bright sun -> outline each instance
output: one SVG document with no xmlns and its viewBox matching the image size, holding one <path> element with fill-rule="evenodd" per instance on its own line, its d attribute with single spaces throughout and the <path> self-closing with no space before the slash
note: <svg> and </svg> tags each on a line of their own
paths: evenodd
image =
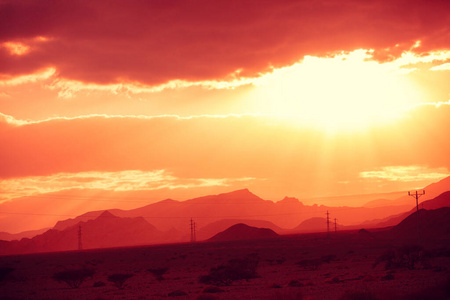
<svg viewBox="0 0 450 300">
<path fill-rule="evenodd" d="M 411 83 L 407 81 L 405 72 L 400 72 L 399 66 L 395 62 L 382 64 L 372 60 L 370 54 L 367 50 L 357 50 L 347 54 L 343 54 L 330 58 L 306 57 L 302 62 L 286 68 L 276 70 L 272 73 L 261 77 L 256 83 L 256 94 L 260 112 L 271 114 L 305 125 L 322 127 L 328 130 L 340 130 L 345 129 L 356 130 L 400 117 L 402 111 L 419 102 L 419 92 Z"/>
</svg>

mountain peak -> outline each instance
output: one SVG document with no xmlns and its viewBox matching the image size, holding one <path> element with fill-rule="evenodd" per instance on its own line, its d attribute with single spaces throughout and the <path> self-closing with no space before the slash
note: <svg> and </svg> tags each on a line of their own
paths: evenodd
<svg viewBox="0 0 450 300">
<path fill-rule="evenodd" d="M 287 196 L 285 197 L 280 201 L 276 203 L 285 204 L 303 204 L 299 201 L 300 200 L 294 197 L 289 197 Z"/>
<path fill-rule="evenodd" d="M 223 199 L 238 200 L 244 199 L 247 200 L 262 200 L 261 198 L 251 192 L 249 189 L 245 188 L 245 189 L 236 190 L 228 193 L 219 194 L 218 197 Z"/>
<path fill-rule="evenodd" d="M 263 239 L 270 238 L 274 238 L 279 235 L 272 230 L 267 228 L 263 228 L 253 227 L 242 223 L 238 223 L 219 233 L 208 240 L 211 241 L 221 241 L 242 240 Z"/>
<path fill-rule="evenodd" d="M 238 195 L 247 196 L 251 195 L 252 196 L 257 196 L 251 192 L 250 191 L 248 188 L 243 188 L 245 189 L 241 189 L 233 191 L 228 193 L 224 193 L 223 195 Z"/>
<path fill-rule="evenodd" d="M 111 213 L 107 210 L 104 211 L 104 212 L 99 215 L 96 219 L 96 220 L 100 219 L 109 218 L 120 218 L 116 216 Z"/>
</svg>

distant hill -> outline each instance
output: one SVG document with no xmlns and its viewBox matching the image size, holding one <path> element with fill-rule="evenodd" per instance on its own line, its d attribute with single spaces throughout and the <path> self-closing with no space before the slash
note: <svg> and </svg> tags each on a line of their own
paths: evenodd
<svg viewBox="0 0 450 300">
<path fill-rule="evenodd" d="M 276 202 L 265 200 L 253 194 L 247 189 L 243 189 L 232 192 L 206 196 L 183 201 L 165 200 L 138 208 L 129 210 L 109 210 L 114 214 L 121 217 L 143 217 L 159 230 L 166 231 L 172 228 L 186 232 L 189 220 L 192 217 L 196 223 L 198 230 L 210 224 L 224 219 L 247 220 L 263 220 L 272 223 L 281 228 L 291 229 L 297 226 L 301 222 L 314 217 L 323 217 L 327 210 L 331 212 L 331 217 L 340 220 L 345 220 L 347 224 L 354 225 L 360 224 L 368 219 L 381 218 L 409 210 L 413 205 L 369 208 L 340 206 L 330 207 L 319 205 L 306 206 L 297 199 L 287 197 L 280 201 Z M 60 230 L 79 222 L 97 217 L 102 211 L 93 211 L 72 219 L 61 221 L 54 227 Z"/>
<path fill-rule="evenodd" d="M 430 210 L 422 209 L 410 215 L 406 218 L 399 224 L 392 228 L 390 231 L 394 236 L 403 237 L 416 237 L 417 233 L 417 214 L 419 213 L 420 236 L 425 239 L 431 237 L 450 237 L 450 207 L 443 207 L 438 209 Z"/>
<path fill-rule="evenodd" d="M 231 241 L 244 240 L 263 239 L 274 238 L 280 236 L 272 230 L 267 228 L 262 228 L 252 227 L 245 224 L 240 223 L 230 227 L 224 231 L 217 234 L 207 241 Z"/>
<path fill-rule="evenodd" d="M 20 240 L 23 238 L 31 238 L 35 236 L 43 233 L 48 230 L 50 229 L 48 228 L 42 228 L 44 229 L 26 231 L 18 233 L 13 234 L 5 232 L 0 232 L 0 240 L 9 241 L 16 240 Z"/>
<path fill-rule="evenodd" d="M 376 207 L 388 206 L 393 205 L 395 204 L 394 200 L 387 199 L 381 198 L 379 199 L 372 200 L 363 205 L 363 207 L 373 208 Z"/>
<path fill-rule="evenodd" d="M 296 232 L 300 232 L 304 233 L 309 232 L 307 233 L 314 232 L 323 232 L 327 231 L 327 223 L 326 218 L 319 217 L 315 217 L 306 220 L 301 223 L 291 231 Z"/>
<path fill-rule="evenodd" d="M 14 233 L 48 227 L 52 227 L 58 222 L 54 229 L 62 230 L 79 222 L 97 218 L 106 209 L 120 217 L 134 217 L 141 216 L 160 230 L 165 231 L 174 228 L 180 231 L 186 231 L 186 223 L 191 217 L 196 218 L 196 222 L 199 228 L 221 219 L 267 220 L 282 228 L 291 229 L 307 219 L 315 217 L 323 217 L 326 210 L 347 226 L 360 224 L 368 220 L 383 219 L 389 216 L 402 213 L 414 207 L 414 199 L 403 192 L 404 197 L 397 197 L 398 192 L 393 193 L 369 194 L 308 199 L 306 203 L 328 203 L 328 205 L 306 205 L 295 198 L 288 198 L 278 201 L 264 200 L 245 189 L 216 195 L 212 195 L 179 201 L 169 199 L 157 202 L 153 193 L 149 191 L 110 191 L 91 189 L 71 189 L 57 192 L 17 198 L 0 203 L 0 211 L 5 212 L 0 219 L 0 231 Z M 450 176 L 425 187 L 426 193 L 420 200 L 424 201 L 429 200 L 446 191 L 450 191 Z M 123 209 L 114 209 L 118 201 Z M 368 202 L 365 207 L 358 207 L 363 202 Z M 351 206 L 344 206 L 345 203 L 355 203 Z M 136 208 L 139 202 L 143 203 L 142 207 Z M 69 217 L 73 219 L 62 220 Z M 19 212 L 20 218 L 16 217 Z"/>
<path fill-rule="evenodd" d="M 426 193 L 419 198 L 419 202 L 422 202 L 433 199 L 445 192 L 450 191 L 450 176 L 435 183 L 433 183 L 423 188 Z M 391 201 L 392 205 L 404 205 L 408 204 L 415 205 L 415 201 L 413 197 L 409 196 L 405 192 L 405 195 L 394 200 Z M 384 202 L 383 205 L 386 206 L 387 202 Z"/>
<path fill-rule="evenodd" d="M 372 227 L 377 228 L 394 226 L 398 224 L 403 220 L 409 216 L 417 211 L 416 206 L 410 210 L 403 213 L 398 214 L 384 218 L 385 219 L 367 221 L 362 224 L 366 227 Z M 436 209 L 444 207 L 450 207 L 450 190 L 439 195 L 432 199 L 421 202 L 419 202 L 419 208 L 432 209 Z M 413 200 L 415 198 L 409 197 Z"/>
<path fill-rule="evenodd" d="M 19 241 L 3 242 L 0 252 L 2 254 L 42 252 L 74 250 L 78 249 L 78 235 L 79 229 L 81 226 L 82 242 L 83 249 L 87 249 L 154 244 L 176 239 L 178 233 L 173 231 L 164 233 L 158 230 L 141 217 L 133 218 L 122 218 L 115 216 L 107 211 L 103 211 L 96 219 L 78 223 L 61 231 L 55 229 L 51 229 L 31 239 L 23 239 Z"/>
<path fill-rule="evenodd" d="M 210 238 L 220 232 L 221 232 L 234 225 L 241 223 L 249 226 L 263 228 L 268 228 L 279 234 L 285 233 L 289 230 L 283 229 L 268 221 L 262 220 L 253 220 L 231 219 L 223 219 L 225 220 L 220 220 L 209 224 L 203 227 L 198 231 L 196 235 L 198 240 L 205 240 Z"/>
</svg>

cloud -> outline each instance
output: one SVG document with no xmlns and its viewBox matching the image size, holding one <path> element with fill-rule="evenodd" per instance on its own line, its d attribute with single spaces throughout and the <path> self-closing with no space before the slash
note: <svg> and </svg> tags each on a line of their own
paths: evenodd
<svg viewBox="0 0 450 300">
<path fill-rule="evenodd" d="M 70 98 L 81 92 L 89 92 L 96 91 L 109 92 L 113 94 L 131 94 L 156 93 L 168 89 L 177 89 L 193 87 L 199 87 L 207 89 L 233 89 L 245 85 L 251 84 L 254 80 L 251 78 L 243 78 L 237 79 L 236 76 L 231 76 L 226 80 L 219 81 L 215 80 L 211 80 L 191 82 L 184 80 L 172 80 L 166 83 L 153 86 L 136 83 L 97 84 L 95 83 L 85 83 L 81 81 L 67 80 L 62 79 L 56 80 L 47 86 L 51 89 L 58 91 L 58 96 L 64 98 Z"/>
<path fill-rule="evenodd" d="M 384 126 L 378 126 L 363 132 L 328 134 L 318 130 L 293 126 L 289 123 L 265 116 L 251 115 L 202 116 L 194 117 L 163 116 L 155 117 L 133 116 L 115 116 L 109 117 L 97 115 L 69 118 L 56 118 L 43 121 L 22 121 L 7 115 L 0 115 L 0 145 L 6 145 L 0 148 L 0 177 L 2 181 L 26 178 L 52 178 L 58 174 L 72 174 L 69 180 L 87 181 L 83 183 L 69 183 L 74 185 L 89 184 L 88 179 L 97 177 L 88 172 L 112 174 L 137 170 L 143 174 L 164 170 L 163 176 L 169 175 L 178 179 L 168 181 L 167 187 L 173 186 L 180 187 L 203 184 L 228 184 L 232 187 L 243 186 L 236 180 L 244 178 L 255 178 L 245 182 L 245 186 L 267 198 L 302 194 L 313 196 L 321 191 L 336 194 L 353 194 L 362 190 L 360 172 L 377 171 L 389 171 L 381 168 L 388 166 L 426 166 L 432 170 L 450 169 L 450 143 L 446 129 L 450 127 L 450 105 L 442 103 L 438 105 L 427 105 L 417 106 L 402 119 Z M 126 179 L 121 187 L 134 186 L 139 183 Z M 103 179 L 94 179 L 95 184 L 101 184 Z M 89 174 L 93 176 L 80 177 L 75 174 Z M 110 188 L 113 181 L 107 181 L 106 187 Z M 363 173 L 374 176 L 382 173 Z M 348 182 L 345 186 L 336 182 Z M 231 179 L 232 183 L 221 179 Z"/>
<path fill-rule="evenodd" d="M 306 55 L 319 55 L 362 48 L 375 50 L 380 60 L 392 60 L 406 50 L 422 53 L 437 49 L 448 49 L 450 38 L 448 1 L 386 1 L 364 2 L 353 0 L 335 2 L 329 1 L 312 2 L 308 1 L 211 1 L 177 2 L 163 1 L 149 2 L 136 0 L 128 1 L 28 1 L 4 0 L 0 5 L 2 28 L 0 32 L 0 44 L 21 45 L 29 50 L 20 55 L 6 47 L 0 48 L 0 59 L 3 63 L 0 68 L 2 76 L 17 76 L 36 73 L 40 69 L 55 68 L 59 78 L 71 82 L 85 82 L 97 84 L 137 83 L 149 86 L 159 86 L 173 82 L 190 82 L 223 81 L 239 71 L 238 79 L 255 77 L 279 67 L 290 65 L 300 60 Z M 421 41 L 420 46 L 412 47 L 417 40 Z"/>
<path fill-rule="evenodd" d="M 448 169 L 443 167 L 439 168 L 430 168 L 423 166 L 416 166 L 392 166 L 382 167 L 381 169 L 373 171 L 365 171 L 360 173 L 360 177 L 364 179 L 375 179 L 391 181 L 413 182 L 418 181 L 428 180 L 437 181 L 449 176 L 450 174 Z"/>
<path fill-rule="evenodd" d="M 91 171 L 75 173 L 58 173 L 47 176 L 31 176 L 2 180 L 2 189 L 0 192 L 0 200 L 7 200 L 21 197 L 58 192 L 62 190 L 75 189 L 108 190 L 106 191 L 151 191 L 165 189 L 192 189 L 204 187 L 211 187 L 228 186 L 237 182 L 250 182 L 256 178 L 178 178 L 164 170 L 145 171 L 137 170 L 125 170 L 114 172 L 105 172 Z"/>
<path fill-rule="evenodd" d="M 18 76 L 14 77 L 15 76 L 0 76 L 0 86 L 12 86 L 19 85 L 27 83 L 41 81 L 46 80 L 50 78 L 55 75 L 57 69 L 53 68 L 49 68 L 42 70 L 38 70 L 37 72 L 30 74 Z"/>
<path fill-rule="evenodd" d="M 446 63 L 436 66 L 432 67 L 430 70 L 434 71 L 449 70 L 450 70 L 450 63 Z"/>
</svg>

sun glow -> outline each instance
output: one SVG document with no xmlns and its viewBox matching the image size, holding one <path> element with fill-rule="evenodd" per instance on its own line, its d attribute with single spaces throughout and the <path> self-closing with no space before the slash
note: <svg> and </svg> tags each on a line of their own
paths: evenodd
<svg viewBox="0 0 450 300">
<path fill-rule="evenodd" d="M 405 72 L 394 62 L 384 64 L 371 60 L 370 50 L 357 50 L 347 54 L 343 54 L 328 58 L 321 58 L 308 56 L 301 62 L 289 67 L 276 70 L 272 73 L 262 77 L 255 82 L 259 108 L 264 113 L 268 113 L 304 125 L 321 127 L 330 130 L 340 130 L 344 129 L 357 130 L 371 125 L 393 120 L 399 117 L 403 111 L 420 102 L 420 91 L 407 80 Z"/>
</svg>

